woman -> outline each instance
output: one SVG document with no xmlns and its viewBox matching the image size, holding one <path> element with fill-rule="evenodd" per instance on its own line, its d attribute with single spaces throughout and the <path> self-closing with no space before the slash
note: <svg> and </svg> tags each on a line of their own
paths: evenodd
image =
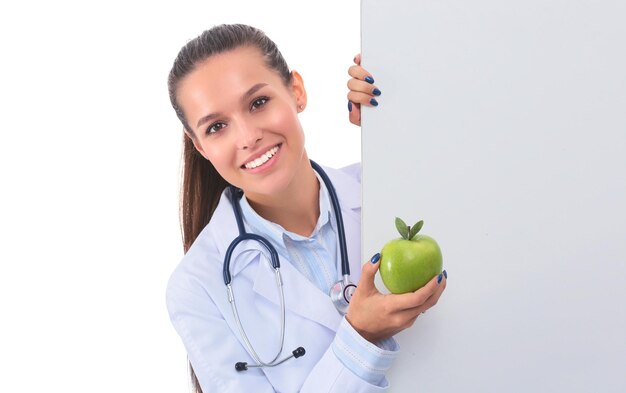
<svg viewBox="0 0 626 393">
<path fill-rule="evenodd" d="M 419 315 L 436 303 L 447 284 L 442 274 L 414 293 L 399 295 L 383 295 L 375 289 L 374 280 L 379 258 L 378 253 L 360 268 L 360 190 L 358 165 L 339 170 L 324 169 L 333 185 L 326 185 L 322 176 L 314 170 L 304 147 L 304 134 L 297 115 L 306 108 L 307 96 L 302 77 L 295 71 L 290 71 L 275 44 L 259 30 L 243 25 L 221 25 L 208 30 L 182 48 L 173 66 L 168 80 L 171 102 L 184 127 L 184 170 L 181 210 L 185 256 L 170 278 L 167 291 L 167 304 L 171 319 L 187 350 L 189 359 L 202 391 L 271 392 L 376 392 L 387 388 L 385 374 L 399 349 L 392 336 L 411 325 Z M 253 348 L 250 349 L 229 302 L 222 269 L 227 249 L 240 232 L 233 211 L 234 204 L 240 206 L 245 231 L 263 236 L 275 247 L 280 257 L 285 309 L 284 353 L 275 354 L 281 346 L 281 302 L 273 271 L 268 265 L 267 251 L 259 242 L 243 241 L 231 254 L 229 272 L 241 324 Z M 337 237 L 339 224 L 329 191 L 330 186 L 336 190 L 344 225 L 352 280 L 359 283 L 344 317 L 337 311 L 329 298 L 329 289 L 341 275 Z M 349 71 L 355 78 L 351 81 L 352 121 L 358 123 L 359 104 L 369 104 L 374 86 L 365 81 L 366 71 L 356 65 Z M 304 347 L 307 354 L 274 367 L 252 368 L 238 372 L 235 363 L 255 365 L 254 349 L 262 361 L 281 360 L 297 347 Z M 226 185 L 232 185 L 243 191 L 242 195 Z"/>
</svg>

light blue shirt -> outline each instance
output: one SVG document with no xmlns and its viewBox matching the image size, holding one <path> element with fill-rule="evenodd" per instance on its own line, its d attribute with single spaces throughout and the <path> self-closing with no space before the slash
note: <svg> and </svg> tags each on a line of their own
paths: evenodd
<svg viewBox="0 0 626 393">
<path fill-rule="evenodd" d="M 335 216 L 325 184 L 318 174 L 318 179 L 320 186 L 320 215 L 315 228 L 309 237 L 303 236 L 287 231 L 281 226 L 271 222 L 258 215 L 250 205 L 245 197 L 241 199 L 240 203 L 244 220 L 253 230 L 253 232 L 265 237 L 272 243 L 280 255 L 288 256 L 288 260 L 298 271 L 323 292 L 328 295 L 332 286 L 341 278 L 341 269 L 336 262 L 339 260 L 336 221 Z M 343 318 L 332 345 L 333 352 L 342 363 L 356 375 L 374 385 L 381 385 L 384 380 L 385 373 L 391 366 L 398 352 L 398 346 L 394 339 L 390 338 L 374 345 L 359 335 L 347 321 Z"/>
</svg>

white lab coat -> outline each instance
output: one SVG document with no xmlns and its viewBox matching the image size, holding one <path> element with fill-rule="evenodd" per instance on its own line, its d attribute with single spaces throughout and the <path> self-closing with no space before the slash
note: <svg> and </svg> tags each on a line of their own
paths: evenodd
<svg viewBox="0 0 626 393">
<path fill-rule="evenodd" d="M 254 368 L 238 373 L 234 367 L 236 362 L 256 363 L 248 353 L 232 313 L 223 279 L 224 252 L 238 233 L 235 219 L 229 199 L 223 194 L 210 223 L 205 227 L 170 278 L 167 290 L 167 304 L 172 322 L 184 342 L 189 358 L 204 392 L 343 392 L 378 392 L 385 389 L 370 384 L 356 376 L 339 361 L 330 347 L 342 318 L 326 294 L 322 292 L 295 269 L 288 260 L 288 256 L 280 255 L 286 310 L 285 342 L 282 358 L 301 345 L 306 349 L 306 355 L 297 359 L 291 359 L 276 367 Z M 280 302 L 274 274 L 258 242 L 246 241 L 235 249 L 231 262 L 232 282 L 236 303 L 243 326 L 253 346 L 263 361 L 270 361 L 275 355 L 280 344 Z M 356 164 L 341 170 L 324 168 L 336 189 L 343 216 L 352 281 L 357 283 L 361 272 L 360 237 L 360 165 Z M 341 272 L 340 259 L 336 271 Z"/>
</svg>

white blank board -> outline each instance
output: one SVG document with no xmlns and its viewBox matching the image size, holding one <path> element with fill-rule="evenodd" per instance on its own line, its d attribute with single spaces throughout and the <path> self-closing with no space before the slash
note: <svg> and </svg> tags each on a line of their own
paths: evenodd
<svg viewBox="0 0 626 393">
<path fill-rule="evenodd" d="M 422 232 L 438 239 L 449 275 L 448 287 L 437 306 L 417 319 L 413 327 L 397 336 L 402 352 L 388 376 L 392 392 L 626 392 L 626 114 L 626 1 L 483 0 L 362 0 L 362 65 L 372 73 L 382 92 L 379 108 L 362 113 L 363 173 L 363 256 L 368 257 L 380 249 L 386 241 L 397 236 L 393 221 L 398 215 L 411 224 L 420 219 L 426 220 Z"/>
</svg>

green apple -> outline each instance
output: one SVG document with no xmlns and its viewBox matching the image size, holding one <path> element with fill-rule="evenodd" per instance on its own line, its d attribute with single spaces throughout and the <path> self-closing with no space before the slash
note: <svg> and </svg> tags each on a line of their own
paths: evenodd
<svg viewBox="0 0 626 393">
<path fill-rule="evenodd" d="M 412 227 L 407 226 L 401 218 L 396 218 L 396 227 L 403 237 L 392 240 L 385 244 L 381 252 L 381 259 L 379 270 L 383 283 L 391 293 L 397 294 L 415 291 L 423 286 L 442 271 L 442 255 L 439 247 L 435 240 L 430 237 L 418 233 L 424 224 L 421 220 Z"/>
</svg>

